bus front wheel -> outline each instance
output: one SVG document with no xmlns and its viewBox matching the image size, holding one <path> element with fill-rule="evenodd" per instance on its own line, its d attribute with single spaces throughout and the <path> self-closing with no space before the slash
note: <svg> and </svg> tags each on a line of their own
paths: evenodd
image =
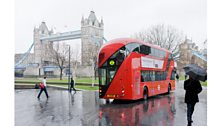
<svg viewBox="0 0 224 126">
<path fill-rule="evenodd" d="M 148 99 L 148 92 L 147 88 L 144 88 L 143 99 L 146 100 Z"/>
</svg>

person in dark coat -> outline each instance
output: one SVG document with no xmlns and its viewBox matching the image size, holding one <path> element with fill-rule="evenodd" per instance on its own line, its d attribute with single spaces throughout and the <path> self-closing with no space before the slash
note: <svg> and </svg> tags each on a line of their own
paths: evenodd
<svg viewBox="0 0 224 126">
<path fill-rule="evenodd" d="M 176 78 L 178 82 L 179 80 L 179 76 L 176 72 Z"/>
<path fill-rule="evenodd" d="M 74 87 L 74 82 L 73 78 L 71 78 L 70 87 L 70 92 L 71 92 L 73 88 L 73 92 L 74 90 L 76 93 L 76 89 Z"/>
<path fill-rule="evenodd" d="M 193 123 L 192 119 L 192 115 L 194 111 L 195 104 L 198 102 L 199 102 L 198 94 L 202 91 L 202 88 L 200 82 L 197 80 L 195 80 L 189 76 L 189 79 L 184 81 L 184 89 L 186 90 L 185 97 L 185 102 L 187 105 L 187 114 L 188 126 L 191 126 L 192 121 Z"/>
</svg>

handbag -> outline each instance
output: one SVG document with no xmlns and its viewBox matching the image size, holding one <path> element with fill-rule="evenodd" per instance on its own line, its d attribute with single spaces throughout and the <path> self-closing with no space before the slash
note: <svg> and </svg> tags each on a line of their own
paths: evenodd
<svg viewBox="0 0 224 126">
<path fill-rule="evenodd" d="M 40 88 L 43 89 L 45 87 L 43 83 L 41 82 L 39 85 Z"/>
</svg>

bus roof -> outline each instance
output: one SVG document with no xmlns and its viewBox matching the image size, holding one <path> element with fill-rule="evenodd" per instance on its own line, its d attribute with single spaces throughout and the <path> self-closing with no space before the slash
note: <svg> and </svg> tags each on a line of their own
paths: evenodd
<svg viewBox="0 0 224 126">
<path fill-rule="evenodd" d="M 102 66 L 105 61 L 116 51 L 120 48 L 130 43 L 137 43 L 149 46 L 157 49 L 162 50 L 169 53 L 171 52 L 166 49 L 160 47 L 156 45 L 150 44 L 140 40 L 128 38 L 118 38 L 120 39 L 115 39 L 110 41 L 102 46 L 99 52 L 99 58 L 98 60 L 102 58 L 103 59 L 97 62 L 99 62 L 99 66 Z"/>
<path fill-rule="evenodd" d="M 114 39 L 108 42 L 102 46 L 102 48 L 109 45 L 114 44 L 118 44 L 127 45 L 129 43 L 133 43 L 133 42 L 145 45 L 158 49 L 171 53 L 170 51 L 164 48 L 161 48 L 160 46 L 148 43 L 145 42 L 137 39 L 127 38 L 117 38 L 119 39 Z"/>
</svg>

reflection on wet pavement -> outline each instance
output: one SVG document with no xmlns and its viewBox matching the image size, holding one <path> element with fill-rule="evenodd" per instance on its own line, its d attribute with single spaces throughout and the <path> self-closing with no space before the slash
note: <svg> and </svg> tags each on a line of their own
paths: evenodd
<svg viewBox="0 0 224 126">
<path fill-rule="evenodd" d="M 111 104 L 107 105 L 100 105 L 99 115 L 99 125 L 102 126 L 106 125 L 121 126 L 142 126 L 140 125 L 148 126 L 146 125 L 155 126 L 173 126 L 174 124 L 174 115 L 176 111 L 175 108 L 175 99 L 174 94 L 170 94 L 172 95 L 163 95 L 152 97 L 147 101 L 142 101 L 144 100 L 133 102 L 135 103 L 131 102 L 125 104 L 117 102 L 112 102 Z"/>
</svg>

